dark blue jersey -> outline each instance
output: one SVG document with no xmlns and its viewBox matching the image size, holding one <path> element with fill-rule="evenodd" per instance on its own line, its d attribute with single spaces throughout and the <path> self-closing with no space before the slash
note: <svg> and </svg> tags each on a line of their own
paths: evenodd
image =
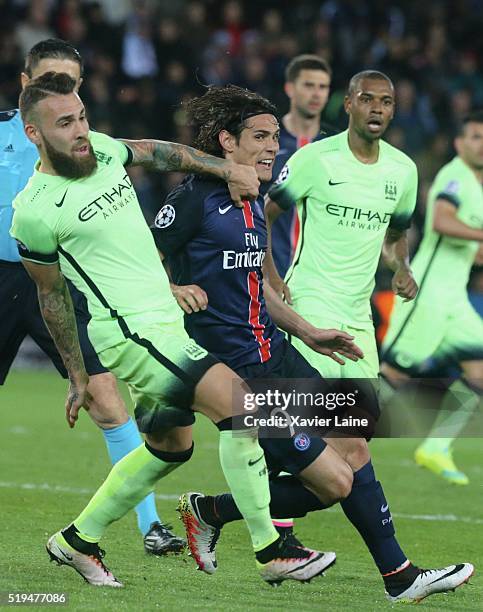
<svg viewBox="0 0 483 612">
<path fill-rule="evenodd" d="M 297 244 L 299 233 L 299 221 L 296 207 L 293 206 L 278 217 L 272 227 L 272 252 L 275 264 L 280 275 L 284 277 L 292 261 Z M 280 129 L 280 138 L 279 140 L 280 148 L 275 160 L 272 176 L 275 181 L 287 161 L 298 149 L 312 141 L 307 138 L 295 136 L 289 132 L 282 123 Z M 312 140 L 315 141 L 336 134 L 334 129 L 323 124 L 320 133 Z M 270 185 L 264 185 L 262 190 L 263 194 L 267 192 Z"/>
<path fill-rule="evenodd" d="M 284 338 L 268 315 L 263 294 L 262 265 L 268 242 L 261 197 L 253 202 L 246 201 L 243 208 L 235 208 L 225 183 L 199 176 L 189 176 L 168 195 L 152 226 L 153 236 L 160 251 L 167 256 L 173 282 L 179 285 L 195 284 L 204 289 L 208 297 L 207 310 L 185 316 L 185 328 L 193 339 L 233 369 L 266 362 Z"/>
</svg>

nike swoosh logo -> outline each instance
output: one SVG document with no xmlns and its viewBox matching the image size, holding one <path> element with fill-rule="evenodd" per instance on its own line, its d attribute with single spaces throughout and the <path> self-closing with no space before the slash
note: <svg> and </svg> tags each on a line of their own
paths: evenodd
<svg viewBox="0 0 483 612">
<path fill-rule="evenodd" d="M 330 179 L 329 180 L 329 185 L 332 186 L 336 185 L 345 184 L 347 183 L 347 181 L 335 182 Z"/>
<path fill-rule="evenodd" d="M 253 466 L 254 465 L 260 461 L 264 458 L 264 454 L 263 453 L 260 457 L 255 460 L 249 460 L 248 463 L 249 466 Z"/>
<path fill-rule="evenodd" d="M 73 557 L 68 555 L 67 554 L 63 552 L 63 550 L 59 547 L 58 549 L 61 554 L 69 561 L 72 561 L 73 559 Z"/>
<path fill-rule="evenodd" d="M 442 576 L 436 579 L 430 583 L 428 584 L 434 584 L 439 581 L 449 577 L 457 573 L 461 570 L 461 566 L 456 565 L 453 570 L 452 570 L 448 572 Z"/>
<path fill-rule="evenodd" d="M 220 214 L 223 215 L 227 212 L 232 208 L 232 205 L 230 205 L 227 207 L 222 209 L 220 206 L 218 209 Z"/>
<path fill-rule="evenodd" d="M 387 512 L 388 508 L 388 504 L 384 505 L 382 505 L 380 509 L 381 513 L 383 513 Z"/>
<path fill-rule="evenodd" d="M 59 202 L 55 202 L 56 207 L 62 207 L 63 204 L 68 190 L 67 188 L 62 198 Z"/>
</svg>

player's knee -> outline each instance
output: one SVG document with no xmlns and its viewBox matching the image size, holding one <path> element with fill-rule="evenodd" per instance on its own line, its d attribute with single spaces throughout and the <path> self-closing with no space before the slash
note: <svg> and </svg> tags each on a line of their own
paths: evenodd
<svg viewBox="0 0 483 612">
<path fill-rule="evenodd" d="M 106 401 L 100 402 L 94 399 L 88 402 L 89 414 L 94 423 L 101 429 L 112 429 L 120 426 L 128 422 L 129 416 L 123 404 L 120 405 L 115 402 L 111 404 L 112 403 Z"/>
<path fill-rule="evenodd" d="M 92 398 L 88 401 L 89 415 L 99 428 L 103 429 L 111 429 L 125 424 L 129 418 L 124 402 L 118 391 L 116 379 L 110 372 L 94 375 L 90 377 L 88 388 L 88 392 Z"/>
<path fill-rule="evenodd" d="M 306 479 L 306 484 L 315 494 L 326 507 L 331 506 L 344 500 L 351 492 L 353 480 L 353 473 L 351 467 L 343 461 L 339 461 L 329 475 L 325 470 L 323 480 L 312 482 Z"/>
<path fill-rule="evenodd" d="M 367 442 L 364 438 L 346 438 L 346 451 L 344 459 L 355 472 L 367 464 L 370 459 L 370 454 Z"/>
<path fill-rule="evenodd" d="M 152 432 L 146 434 L 146 441 L 149 446 L 163 452 L 170 453 L 188 453 L 193 448 L 192 429 L 190 425 L 186 427 L 174 427 L 169 429 Z"/>
<path fill-rule="evenodd" d="M 353 480 L 353 473 L 351 468 L 348 464 L 344 463 L 338 468 L 337 474 L 330 486 L 329 489 L 330 500 L 332 504 L 338 503 L 344 500 L 351 492 Z"/>
</svg>

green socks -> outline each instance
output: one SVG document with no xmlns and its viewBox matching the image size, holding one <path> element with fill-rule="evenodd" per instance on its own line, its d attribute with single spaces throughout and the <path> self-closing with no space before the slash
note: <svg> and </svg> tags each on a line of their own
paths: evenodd
<svg viewBox="0 0 483 612">
<path fill-rule="evenodd" d="M 89 542 L 98 542 L 109 525 L 122 517 L 152 491 L 156 482 L 179 466 L 181 462 L 167 462 L 157 457 L 142 444 L 115 464 L 107 478 L 95 494 L 86 507 L 74 522 L 81 538 Z"/>
<path fill-rule="evenodd" d="M 432 452 L 444 452 L 448 450 L 453 442 L 463 430 L 473 415 L 481 399 L 479 395 L 473 391 L 462 379 L 458 379 L 452 383 L 445 395 L 442 404 L 441 409 L 427 438 L 424 442 L 424 448 Z"/>
<path fill-rule="evenodd" d="M 272 543 L 280 537 L 272 523 L 269 510 L 270 496 L 267 470 L 264 453 L 258 442 L 257 436 L 247 430 L 239 431 L 226 430 L 220 431 L 219 450 L 221 465 L 226 479 L 236 504 L 247 524 L 255 552 L 259 551 Z"/>
</svg>

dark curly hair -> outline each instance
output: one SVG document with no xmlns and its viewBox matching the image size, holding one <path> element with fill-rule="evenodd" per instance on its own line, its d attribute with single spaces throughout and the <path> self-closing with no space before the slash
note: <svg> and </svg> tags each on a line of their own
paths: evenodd
<svg viewBox="0 0 483 612">
<path fill-rule="evenodd" d="M 218 156 L 223 156 L 223 151 L 219 141 L 218 136 L 221 130 L 226 130 L 238 139 L 242 131 L 246 126 L 245 122 L 250 117 L 261 114 L 268 114 L 277 115 L 277 109 L 273 104 L 260 95 L 243 88 L 232 85 L 220 86 L 210 86 L 202 96 L 190 100 L 186 106 L 189 123 L 194 126 L 196 134 L 193 145 L 206 152 Z"/>
</svg>

